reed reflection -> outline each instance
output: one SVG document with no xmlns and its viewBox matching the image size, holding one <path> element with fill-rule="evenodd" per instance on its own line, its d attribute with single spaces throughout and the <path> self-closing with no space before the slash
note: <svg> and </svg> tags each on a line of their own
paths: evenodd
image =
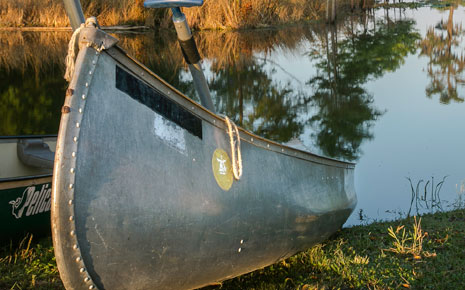
<svg viewBox="0 0 465 290">
<path fill-rule="evenodd" d="M 67 33 L 53 32 L 42 33 L 20 32 L 2 32 L 0 36 L 0 90 L 0 135 L 8 135 L 56 134 L 58 130 L 60 112 L 66 87 L 66 83 L 63 78 L 64 70 L 64 58 L 69 37 Z"/>
</svg>

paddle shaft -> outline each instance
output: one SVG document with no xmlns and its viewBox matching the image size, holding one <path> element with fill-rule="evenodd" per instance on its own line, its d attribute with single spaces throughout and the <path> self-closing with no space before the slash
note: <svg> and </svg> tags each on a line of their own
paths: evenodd
<svg viewBox="0 0 465 290">
<path fill-rule="evenodd" d="M 63 0 L 64 2 L 66 12 L 69 18 L 72 29 L 75 30 L 83 23 L 85 22 L 85 20 L 83 12 L 81 6 L 80 0 Z"/>
<path fill-rule="evenodd" d="M 201 59 L 193 37 L 185 16 L 181 11 L 179 7 L 171 8 L 173 15 L 173 21 L 185 60 L 188 63 L 189 69 L 193 78 L 195 88 L 200 98 L 201 104 L 206 108 L 215 113 L 215 111 L 210 92 L 200 61 Z"/>
</svg>

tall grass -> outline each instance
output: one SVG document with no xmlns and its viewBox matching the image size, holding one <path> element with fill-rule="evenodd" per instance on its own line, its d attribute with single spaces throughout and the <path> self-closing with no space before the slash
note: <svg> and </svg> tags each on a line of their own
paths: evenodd
<svg viewBox="0 0 465 290">
<path fill-rule="evenodd" d="M 35 26 L 49 26 L 54 27 L 63 26 L 67 26 L 69 22 L 65 14 L 62 1 L 52 0 L 44 0 L 40 1 L 32 0 L 17 0 L 13 1 L 9 0 L 0 0 L 0 26 L 5 27 L 21 27 L 34 25 Z"/>
<path fill-rule="evenodd" d="M 29 26 L 46 27 L 62 27 L 69 26 L 69 21 L 64 10 L 63 1 L 59 0 L 17 0 L 13 1 L 9 0 L 0 0 L 0 27 L 25 27 Z M 85 16 L 97 16 L 101 25 L 110 26 L 122 24 L 133 25 L 145 25 L 146 23 L 153 22 L 153 16 L 156 12 L 143 8 L 143 0 L 92 0 L 82 0 L 81 2 Z"/>
<path fill-rule="evenodd" d="M 325 15 L 327 1 L 321 0 L 205 0 L 202 7 L 184 9 L 191 25 L 197 29 L 217 29 L 259 27 L 317 19 Z M 143 7 L 143 0 L 80 0 L 86 16 L 97 16 L 101 25 L 107 26 L 126 25 L 142 25 L 152 27 L 167 27 L 171 22 L 171 14 L 168 9 L 147 9 Z M 0 0 L 0 27 L 61 27 L 70 26 L 61 0 L 44 0 L 40 1 L 34 0 Z M 349 0 L 337 1 L 339 10 L 350 5 Z"/>
</svg>

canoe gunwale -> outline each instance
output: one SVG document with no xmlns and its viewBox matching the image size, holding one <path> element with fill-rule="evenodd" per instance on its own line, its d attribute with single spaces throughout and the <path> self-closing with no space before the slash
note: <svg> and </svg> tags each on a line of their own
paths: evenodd
<svg viewBox="0 0 465 290">
<path fill-rule="evenodd" d="M 119 64 L 136 76 L 144 81 L 148 85 L 153 88 L 152 82 L 158 82 L 167 88 L 166 94 L 174 101 L 187 109 L 205 122 L 220 129 L 227 131 L 227 126 L 224 118 L 212 112 L 185 95 L 158 76 L 141 63 L 126 53 L 126 51 L 117 45 L 116 45 L 105 51 Z M 354 169 L 356 164 L 352 162 L 343 161 L 328 157 L 314 154 L 310 152 L 287 146 L 271 140 L 256 135 L 238 126 L 241 142 L 246 142 L 255 146 L 266 150 L 319 164 L 350 169 Z M 171 94 L 171 91 L 175 91 L 175 95 Z"/>
<path fill-rule="evenodd" d="M 57 138 L 58 135 L 56 134 L 47 134 L 43 135 L 20 135 L 4 136 L 0 135 L 0 142 L 4 140 L 19 139 L 31 139 L 48 138 Z"/>
<path fill-rule="evenodd" d="M 23 184 L 26 184 L 26 186 L 32 182 L 30 181 L 37 180 L 37 184 L 43 181 L 46 182 L 47 180 L 51 182 L 52 174 L 41 174 L 43 175 L 28 176 L 20 177 L 4 178 L 0 178 L 0 190 L 23 186 Z"/>
</svg>

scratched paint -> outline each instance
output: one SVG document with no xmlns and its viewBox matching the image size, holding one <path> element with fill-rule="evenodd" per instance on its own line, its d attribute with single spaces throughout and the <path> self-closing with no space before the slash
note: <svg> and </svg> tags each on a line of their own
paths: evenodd
<svg viewBox="0 0 465 290">
<path fill-rule="evenodd" d="M 163 141 L 167 145 L 176 150 L 180 153 L 187 156 L 186 143 L 184 133 L 185 130 L 173 122 L 168 120 L 156 113 L 154 115 L 154 124 L 153 133 Z"/>
</svg>

